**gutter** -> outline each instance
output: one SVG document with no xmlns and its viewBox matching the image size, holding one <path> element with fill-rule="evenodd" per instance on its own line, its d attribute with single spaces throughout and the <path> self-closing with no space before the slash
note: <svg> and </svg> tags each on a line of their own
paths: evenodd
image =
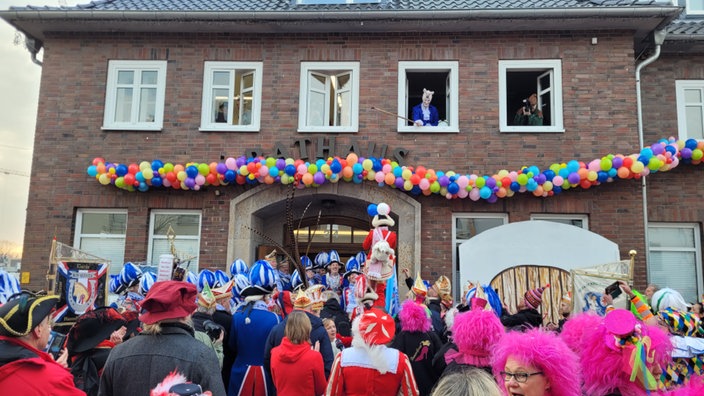
<svg viewBox="0 0 704 396">
<path fill-rule="evenodd" d="M 657 30 L 653 32 L 653 38 L 655 45 L 655 53 L 636 66 L 635 74 L 636 84 L 637 106 L 638 135 L 640 148 L 644 147 L 642 111 L 641 78 L 641 70 L 658 59 L 660 55 L 662 45 L 667 35 L 666 30 Z M 650 258 L 649 247 L 648 216 L 647 193 L 646 177 L 641 177 L 643 216 L 646 264 L 649 269 Z"/>
<path fill-rule="evenodd" d="M 43 66 L 43 63 L 37 59 L 37 53 L 41 50 L 43 46 L 43 41 L 33 38 L 29 36 L 25 35 L 25 46 L 30 53 L 31 57 L 31 61 L 41 67 Z"/>
</svg>

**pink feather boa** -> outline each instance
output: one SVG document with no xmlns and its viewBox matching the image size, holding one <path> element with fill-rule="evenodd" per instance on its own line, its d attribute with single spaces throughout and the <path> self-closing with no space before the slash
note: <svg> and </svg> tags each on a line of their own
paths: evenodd
<svg viewBox="0 0 704 396">
<path fill-rule="evenodd" d="M 553 333 L 536 328 L 528 330 L 524 333 L 514 331 L 506 333 L 492 351 L 492 369 L 498 383 L 503 385 L 504 381 L 500 373 L 505 369 L 506 360 L 511 357 L 523 363 L 532 365 L 542 372 L 545 378 L 549 381 L 550 387 L 545 393 L 546 396 L 581 396 L 580 383 L 581 383 L 580 370 L 577 356 L 570 349 L 558 336 Z"/>
<path fill-rule="evenodd" d="M 432 328 L 430 316 L 427 308 L 410 300 L 406 300 L 402 305 L 401 310 L 398 315 L 400 320 L 402 331 L 411 332 L 427 332 Z"/>
</svg>

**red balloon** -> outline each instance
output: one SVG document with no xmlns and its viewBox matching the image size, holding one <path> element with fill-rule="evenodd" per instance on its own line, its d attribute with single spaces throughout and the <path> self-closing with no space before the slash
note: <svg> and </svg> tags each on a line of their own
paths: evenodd
<svg viewBox="0 0 704 396">
<path fill-rule="evenodd" d="M 626 157 L 623 159 L 623 163 L 622 166 L 627 168 L 630 169 L 633 163 L 633 159 L 630 157 Z"/>
<path fill-rule="evenodd" d="M 130 173 L 129 173 L 124 176 L 124 181 L 126 185 L 133 185 L 136 180 L 134 175 Z"/>
<path fill-rule="evenodd" d="M 128 166 L 128 172 L 133 175 L 140 171 L 139 166 L 136 164 L 133 163 Z"/>
</svg>

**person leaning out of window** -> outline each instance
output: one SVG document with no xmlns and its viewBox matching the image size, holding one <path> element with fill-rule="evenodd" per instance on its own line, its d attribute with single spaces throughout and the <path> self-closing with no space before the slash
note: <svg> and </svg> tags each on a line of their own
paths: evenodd
<svg viewBox="0 0 704 396">
<path fill-rule="evenodd" d="M 543 112 L 539 109 L 537 101 L 537 94 L 533 93 L 528 98 L 523 100 L 524 105 L 518 109 L 514 118 L 514 125 L 531 125 L 529 126 L 543 125 Z"/>
</svg>

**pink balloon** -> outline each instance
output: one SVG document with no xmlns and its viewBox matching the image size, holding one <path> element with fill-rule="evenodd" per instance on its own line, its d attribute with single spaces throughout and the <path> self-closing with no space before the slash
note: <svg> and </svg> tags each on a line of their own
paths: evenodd
<svg viewBox="0 0 704 396">
<path fill-rule="evenodd" d="M 230 157 L 226 159 L 225 164 L 228 170 L 235 170 L 238 168 L 235 159 L 231 157 Z"/>
<path fill-rule="evenodd" d="M 382 169 L 383 172 L 386 173 L 390 173 L 392 170 L 392 166 L 389 164 L 385 164 Z"/>
<path fill-rule="evenodd" d="M 259 170 L 259 176 L 264 177 L 268 175 L 269 175 L 269 169 L 267 166 L 263 165 Z"/>
<path fill-rule="evenodd" d="M 473 201 L 477 201 L 480 199 L 480 195 L 479 190 L 478 188 L 473 188 L 469 193 L 469 198 Z"/>
<path fill-rule="evenodd" d="M 559 176 L 555 176 L 552 181 L 553 185 L 558 186 L 563 186 L 561 185 L 565 182 L 564 181 L 563 177 Z"/>
<path fill-rule="evenodd" d="M 461 190 L 465 189 L 468 185 L 469 184 L 469 180 L 464 174 L 457 179 L 457 183 Z"/>
<path fill-rule="evenodd" d="M 383 183 L 385 179 L 385 174 L 382 172 L 376 172 L 375 175 L 375 181 L 379 183 Z"/>
<path fill-rule="evenodd" d="M 466 189 L 462 188 L 458 191 L 457 196 L 460 198 L 466 198 L 469 194 L 469 193 Z"/>
<path fill-rule="evenodd" d="M 206 178 L 205 180 L 205 176 L 198 174 L 195 179 L 196 184 L 197 186 L 201 186 L 201 185 L 205 184 Z"/>
<path fill-rule="evenodd" d="M 601 170 L 601 161 L 597 159 L 593 159 L 588 165 L 588 170 L 597 172 Z"/>
<path fill-rule="evenodd" d="M 297 172 L 301 175 L 303 175 L 307 173 L 308 171 L 308 169 L 306 165 L 304 164 L 299 164 L 297 168 Z"/>
<path fill-rule="evenodd" d="M 430 183 L 428 179 L 424 178 L 420 180 L 419 184 L 419 188 L 422 190 L 428 190 L 430 186 Z"/>
</svg>

